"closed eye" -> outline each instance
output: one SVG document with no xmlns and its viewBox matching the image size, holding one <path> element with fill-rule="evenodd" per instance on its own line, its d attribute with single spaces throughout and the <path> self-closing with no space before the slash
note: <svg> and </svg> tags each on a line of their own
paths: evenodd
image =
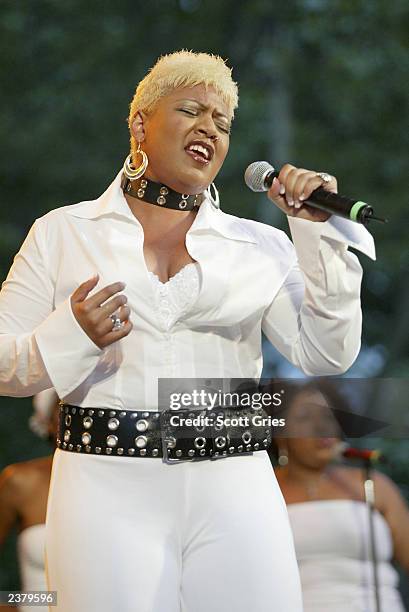
<svg viewBox="0 0 409 612">
<path fill-rule="evenodd" d="M 198 117 L 198 113 L 194 111 L 182 108 L 178 110 L 179 111 L 194 117 Z M 230 134 L 230 129 L 225 127 L 224 126 L 219 124 L 217 126 L 219 130 L 226 134 Z"/>
<path fill-rule="evenodd" d="M 180 109 L 180 111 L 185 113 L 191 116 L 197 116 L 197 112 L 196 114 L 194 111 L 192 111 L 185 109 Z"/>
</svg>

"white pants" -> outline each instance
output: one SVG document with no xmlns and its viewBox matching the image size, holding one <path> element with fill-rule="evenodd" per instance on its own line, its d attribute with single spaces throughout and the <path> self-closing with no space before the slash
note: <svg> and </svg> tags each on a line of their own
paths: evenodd
<svg viewBox="0 0 409 612">
<path fill-rule="evenodd" d="M 78 454 L 57 449 L 54 455 L 46 520 L 46 558 L 48 589 L 57 591 L 58 605 L 50 608 L 50 612 L 229 612 L 302 612 L 301 590 L 292 537 L 285 503 L 266 452 L 262 450 L 251 455 L 168 465 L 158 458 L 113 457 Z"/>
</svg>

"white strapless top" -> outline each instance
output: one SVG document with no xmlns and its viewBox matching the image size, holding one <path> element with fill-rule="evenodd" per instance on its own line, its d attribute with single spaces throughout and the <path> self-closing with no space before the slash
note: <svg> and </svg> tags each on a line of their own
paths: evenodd
<svg viewBox="0 0 409 612">
<path fill-rule="evenodd" d="M 17 552 L 20 572 L 21 586 L 22 591 L 47 591 L 45 571 L 44 551 L 45 549 L 45 524 L 37 524 L 29 527 L 20 532 L 17 539 Z M 23 612 L 48 612 L 48 606 L 25 606 L 23 605 L 18 608 Z"/>
<path fill-rule="evenodd" d="M 304 612 L 375 612 L 372 565 L 370 558 L 370 548 L 368 510 L 364 502 L 345 499 L 317 500 L 292 504 L 288 504 L 287 508 L 293 533 L 303 592 Z M 380 512 L 375 509 L 374 518 L 374 528 L 378 562 L 378 579 L 380 587 L 380 600 L 382 612 L 405 612 L 397 587 L 399 579 L 398 574 L 391 564 L 393 549 L 391 534 L 388 524 Z"/>
<path fill-rule="evenodd" d="M 186 265 L 176 274 L 165 283 L 161 282 L 157 275 L 150 271 L 148 273 L 151 280 L 155 298 L 155 303 L 159 321 L 163 329 L 167 331 L 179 317 L 186 313 L 197 299 L 200 291 L 200 268 L 198 262 L 193 262 Z"/>
</svg>

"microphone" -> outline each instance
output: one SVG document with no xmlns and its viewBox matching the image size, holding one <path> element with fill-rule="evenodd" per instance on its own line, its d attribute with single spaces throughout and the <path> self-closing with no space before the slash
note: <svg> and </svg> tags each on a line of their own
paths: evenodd
<svg viewBox="0 0 409 612">
<path fill-rule="evenodd" d="M 387 223 L 386 219 L 379 218 L 374 216 L 374 212 L 372 207 L 364 202 L 356 200 L 327 191 L 320 186 L 312 192 L 308 198 L 303 201 L 303 203 L 331 214 L 343 217 L 362 224 L 367 225 L 371 219 Z M 278 178 L 279 174 L 270 163 L 263 161 L 258 161 L 250 164 L 245 171 L 244 178 L 246 184 L 253 192 L 261 192 L 268 191 L 272 184 L 274 178 Z"/>
<path fill-rule="evenodd" d="M 387 461 L 385 456 L 380 450 L 360 449 L 348 446 L 348 444 L 344 442 L 339 442 L 334 450 L 334 456 L 341 456 L 347 459 L 358 459 L 371 462 L 379 462 L 386 463 Z"/>
</svg>

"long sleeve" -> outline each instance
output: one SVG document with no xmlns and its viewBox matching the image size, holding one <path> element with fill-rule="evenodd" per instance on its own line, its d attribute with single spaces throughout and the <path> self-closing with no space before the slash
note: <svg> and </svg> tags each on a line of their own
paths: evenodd
<svg viewBox="0 0 409 612">
<path fill-rule="evenodd" d="M 0 292 L 0 394 L 11 396 L 29 396 L 47 388 L 54 387 L 61 398 L 77 387 L 95 367 L 101 351 L 88 337 L 77 322 L 72 312 L 69 298 L 54 307 L 54 290 L 47 254 L 44 217 L 35 221 L 15 258 L 12 266 Z"/>
<path fill-rule="evenodd" d="M 352 246 L 375 260 L 375 251 L 372 237 L 364 227 L 347 220 L 333 217 L 323 224 L 289 217 L 289 224 L 298 261 L 290 270 L 283 285 L 263 315 L 262 330 L 274 346 L 292 363 L 308 375 L 328 375 L 343 374 L 352 364 L 360 351 L 362 319 L 360 296 L 362 269 L 356 256 L 347 249 Z"/>
</svg>

